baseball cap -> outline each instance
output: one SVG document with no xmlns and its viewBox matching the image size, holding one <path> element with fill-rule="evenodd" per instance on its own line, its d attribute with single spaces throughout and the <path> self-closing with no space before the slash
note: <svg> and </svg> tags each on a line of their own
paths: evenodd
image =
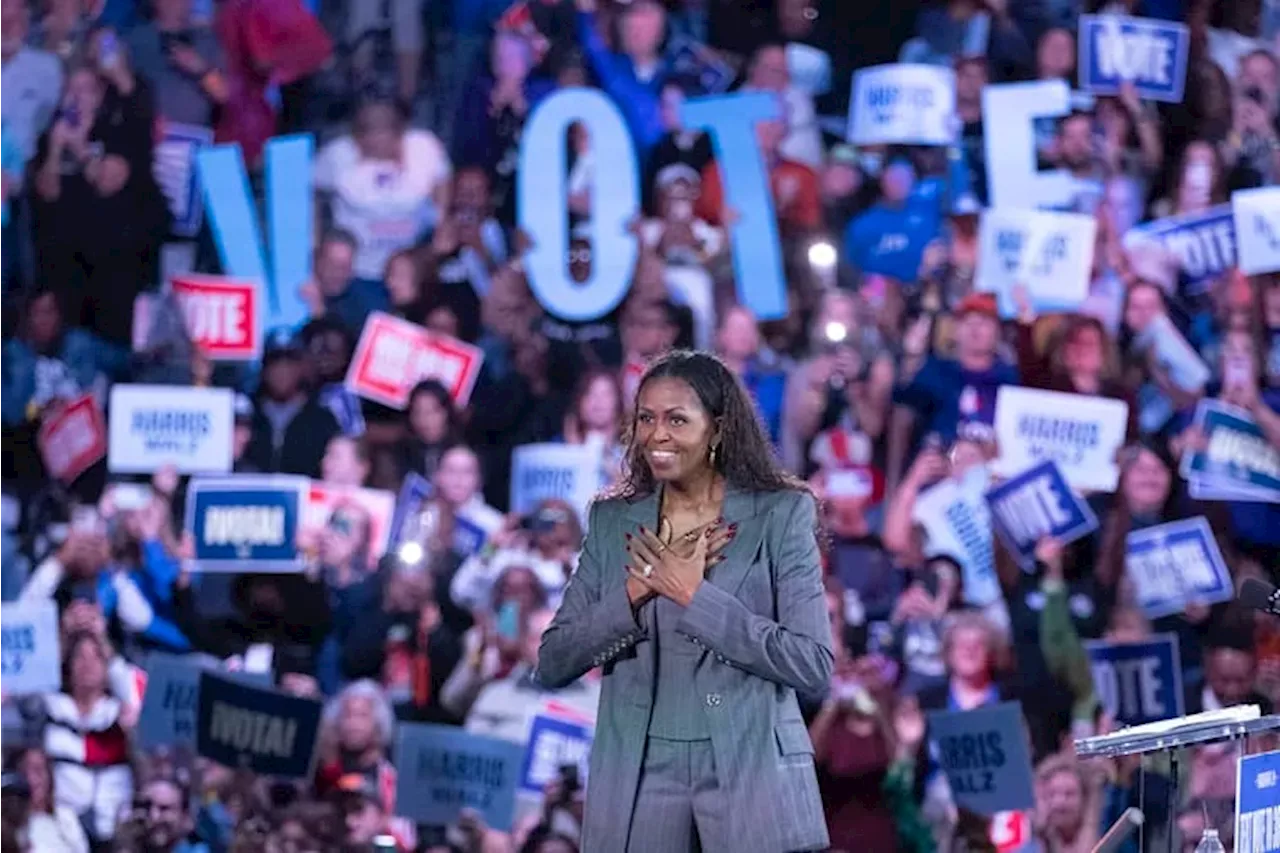
<svg viewBox="0 0 1280 853">
<path fill-rule="evenodd" d="M 995 295 L 988 293 L 969 293 L 957 305 L 954 311 L 955 317 L 961 317 L 970 313 L 979 313 L 998 320 L 999 316 Z"/>
<path fill-rule="evenodd" d="M 292 330 L 285 328 L 277 328 L 267 334 L 264 344 L 263 362 L 283 357 L 301 358 L 302 353 L 301 346 L 293 334 Z"/>
<path fill-rule="evenodd" d="M 234 417 L 235 423 L 246 423 L 252 421 L 254 413 L 254 407 L 249 397 L 242 393 L 236 393 L 233 405 Z"/>
</svg>

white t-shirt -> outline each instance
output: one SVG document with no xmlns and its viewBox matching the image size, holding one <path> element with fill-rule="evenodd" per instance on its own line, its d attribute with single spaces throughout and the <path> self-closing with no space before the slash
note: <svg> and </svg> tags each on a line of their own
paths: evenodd
<svg viewBox="0 0 1280 853">
<path fill-rule="evenodd" d="M 436 211 L 431 196 L 438 186 L 451 178 L 452 167 L 444 147 L 431 132 L 419 130 L 408 130 L 404 133 L 402 162 L 362 159 L 354 139 L 349 135 L 336 139 L 321 150 L 314 165 L 314 182 L 317 190 L 332 193 L 334 225 L 353 233 L 358 243 L 354 264 L 355 276 L 381 281 L 387 260 L 397 251 L 411 247 L 434 222 Z"/>
</svg>

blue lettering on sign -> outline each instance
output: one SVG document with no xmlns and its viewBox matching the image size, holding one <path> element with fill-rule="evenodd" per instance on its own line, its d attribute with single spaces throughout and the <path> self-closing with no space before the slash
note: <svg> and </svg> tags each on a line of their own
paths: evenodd
<svg viewBox="0 0 1280 853">
<path fill-rule="evenodd" d="M 211 432 L 211 417 L 207 410 L 137 409 L 131 414 L 130 431 L 149 453 L 176 453 L 186 455 L 197 451 L 201 440 Z"/>
<path fill-rule="evenodd" d="M 1241 853 L 1274 853 L 1280 850 L 1280 752 L 1273 751 L 1240 757 L 1236 817 L 1235 849 Z"/>
<path fill-rule="evenodd" d="M 1010 230 L 999 230 L 996 236 L 996 248 L 1005 272 L 1011 274 L 1016 271 L 1019 265 L 1025 235 L 1022 231 Z"/>
<path fill-rule="evenodd" d="M 1070 523 L 1072 515 L 1064 504 L 1067 497 L 1059 492 L 1050 476 L 1044 475 L 1031 479 L 1020 487 L 996 499 L 993 503 L 993 509 L 1000 514 L 1003 522 L 1020 542 L 1032 544 L 1055 529 Z"/>
<path fill-rule="evenodd" d="M 898 85 L 882 85 L 870 87 L 865 101 L 871 110 L 876 123 L 884 123 L 891 120 L 895 113 L 914 110 L 927 111 L 934 107 L 934 91 L 927 87 L 906 87 Z"/>
<path fill-rule="evenodd" d="M 550 498 L 565 498 L 572 492 L 574 484 L 574 470 L 559 468 L 529 468 L 524 471 L 521 481 L 521 488 L 526 495 L 533 496 L 535 500 Z"/>
<path fill-rule="evenodd" d="M 1182 273 L 1189 281 L 1191 294 L 1201 292 L 1210 281 L 1235 264 L 1237 255 L 1235 227 L 1231 206 L 1225 203 L 1200 213 L 1162 219 L 1136 227 L 1129 233 L 1156 240 L 1179 261 Z"/>
<path fill-rule="evenodd" d="M 1081 89 L 1096 94 L 1115 94 L 1123 84 L 1131 84 L 1142 98 L 1178 103 L 1183 99 L 1190 40 L 1189 29 L 1183 24 L 1149 19 L 1109 15 L 1080 17 L 1080 57 Z"/>
<path fill-rule="evenodd" d="M 1043 242 L 1039 255 L 1032 263 L 1028 275 L 1035 277 L 1047 277 L 1052 275 L 1057 267 L 1067 258 L 1069 242 L 1065 234 L 1050 234 Z"/>
<path fill-rule="evenodd" d="M 3 663 L 2 670 L 5 675 L 17 675 L 21 673 L 25 665 L 26 659 L 35 652 L 35 634 L 34 627 L 27 625 L 17 627 L 0 628 L 0 639 L 2 643 Z"/>
<path fill-rule="evenodd" d="M 1266 216 L 1261 213 L 1257 213 L 1254 217 L 1254 231 L 1256 236 L 1266 241 L 1271 249 L 1274 251 L 1280 250 L 1280 236 L 1274 228 L 1272 224 Z"/>
</svg>

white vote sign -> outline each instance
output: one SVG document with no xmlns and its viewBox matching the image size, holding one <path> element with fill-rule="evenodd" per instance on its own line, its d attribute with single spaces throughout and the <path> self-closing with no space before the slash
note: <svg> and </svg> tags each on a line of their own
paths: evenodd
<svg viewBox="0 0 1280 853">
<path fill-rule="evenodd" d="M 919 64 L 892 64 L 863 69 L 854 74 L 848 130 L 849 141 L 859 145 L 903 143 L 925 145 L 949 145 L 955 142 L 959 122 L 955 114 L 955 78 L 952 69 Z"/>
<path fill-rule="evenodd" d="M 1064 477 L 1072 487 L 1079 490 L 1114 492 L 1120 475 L 1115 455 L 1124 442 L 1128 419 L 1128 405 L 1121 400 L 1003 385 L 998 391 L 994 423 L 1000 454 L 994 470 L 1005 476 L 1012 476 L 1046 459 L 1056 462 Z"/>
<path fill-rule="evenodd" d="M 1268 186 L 1259 188 L 1237 191 L 1231 196 L 1237 246 L 1237 259 L 1240 270 L 1251 275 L 1280 271 L 1280 187 Z"/>
<path fill-rule="evenodd" d="M 231 470 L 233 453 L 234 392 L 226 388 L 199 388 L 161 385 L 118 385 L 112 387 L 108 412 L 108 469 L 114 473 L 152 473 L 168 463 L 174 465 L 180 473 L 224 473 Z"/>
<path fill-rule="evenodd" d="M 1082 214 L 1003 208 L 984 210 L 981 221 L 975 286 L 977 290 L 996 293 L 1002 316 L 1016 316 L 1016 307 L 1012 294 L 1016 286 L 1024 286 L 1036 310 L 1068 309 L 1077 307 L 1087 298 L 1091 279 L 1097 225 L 1094 217 Z"/>
<path fill-rule="evenodd" d="M 52 600 L 5 602 L 0 611 L 0 638 L 2 642 L 2 675 L 0 689 L 7 696 L 45 692 L 58 689 L 61 682 L 61 673 L 57 606 Z"/>
</svg>

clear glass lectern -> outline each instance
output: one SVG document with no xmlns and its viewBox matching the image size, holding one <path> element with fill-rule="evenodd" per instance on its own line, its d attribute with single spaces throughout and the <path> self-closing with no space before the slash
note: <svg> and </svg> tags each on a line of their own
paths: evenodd
<svg viewBox="0 0 1280 853">
<path fill-rule="evenodd" d="M 1124 728 L 1108 734 L 1074 740 L 1076 755 L 1083 760 L 1091 758 L 1117 758 L 1125 756 L 1141 756 L 1142 760 L 1138 770 L 1141 785 L 1148 770 L 1146 757 L 1155 754 L 1167 755 L 1170 769 L 1170 794 L 1169 823 L 1165 830 L 1168 852 L 1174 853 L 1177 839 L 1176 824 L 1178 813 L 1181 751 L 1186 748 L 1220 742 L 1233 742 L 1236 748 L 1236 760 L 1238 764 L 1247 737 L 1280 730 L 1280 715 L 1261 715 L 1258 705 L 1248 705 L 1196 714 L 1159 722 Z M 1144 845 L 1146 838 L 1141 836 L 1140 849 L 1145 853 L 1155 850 Z"/>
</svg>

